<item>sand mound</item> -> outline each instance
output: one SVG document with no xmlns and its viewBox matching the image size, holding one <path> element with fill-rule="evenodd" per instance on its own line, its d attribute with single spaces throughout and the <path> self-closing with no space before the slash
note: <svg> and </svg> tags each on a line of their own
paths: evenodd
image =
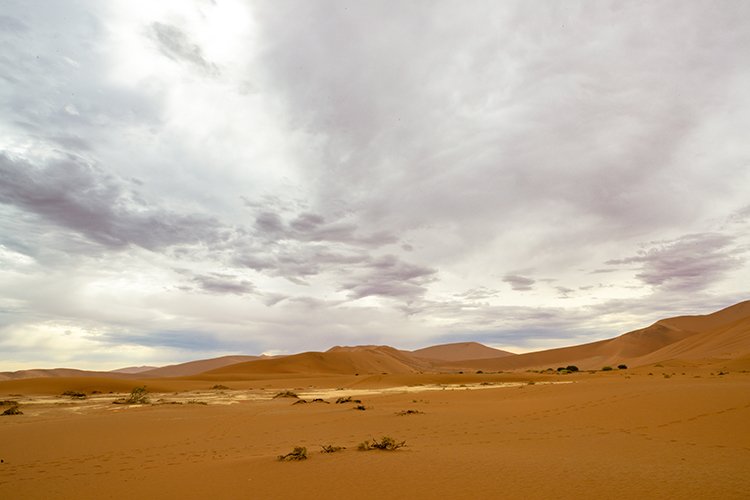
<svg viewBox="0 0 750 500">
<path fill-rule="evenodd" d="M 231 378 L 241 378 L 248 375 L 257 374 L 335 374 L 414 373 L 430 368 L 429 364 L 408 354 L 390 347 L 380 346 L 376 347 L 366 346 L 360 346 L 356 348 L 337 348 L 324 352 L 309 352 L 272 359 L 262 359 L 232 365 L 209 371 L 203 374 L 207 376 L 219 376 Z"/>
<path fill-rule="evenodd" d="M 125 373 L 90 371 L 65 368 L 56 368 L 54 369 L 33 369 L 10 372 L 0 372 L 0 381 L 5 380 L 15 380 L 41 378 L 80 377 L 105 377 L 119 379 L 124 379 L 133 378 L 132 374 Z"/>
<path fill-rule="evenodd" d="M 575 365 L 582 369 L 597 369 L 607 365 L 626 364 L 636 366 L 673 359 L 731 359 L 750 354 L 750 301 L 746 301 L 708 315 L 696 316 L 683 316 L 661 320 L 648 327 L 630 332 L 615 338 L 576 346 L 548 350 L 489 360 L 476 360 L 450 363 L 455 367 L 462 367 L 487 370 L 530 369 Z"/>
<path fill-rule="evenodd" d="M 432 346 L 411 351 L 411 354 L 417 357 L 431 360 L 452 361 L 457 361 L 505 357 L 515 355 L 514 353 L 492 348 L 476 342 L 459 342 Z"/>
<path fill-rule="evenodd" d="M 234 355 L 232 356 L 226 356 L 215 358 L 199 360 L 179 364 L 171 365 L 141 372 L 139 372 L 139 376 L 149 378 L 174 377 L 180 377 L 193 375 L 205 372 L 211 370 L 239 363 L 256 360 L 265 358 L 262 356 Z"/>
</svg>

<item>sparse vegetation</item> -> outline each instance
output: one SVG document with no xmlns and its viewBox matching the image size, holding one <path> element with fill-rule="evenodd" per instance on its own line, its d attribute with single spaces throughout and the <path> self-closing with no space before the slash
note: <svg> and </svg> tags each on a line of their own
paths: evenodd
<svg viewBox="0 0 750 500">
<path fill-rule="evenodd" d="M 578 372 L 579 370 L 579 368 L 575 365 L 568 365 L 565 369 L 569 372 Z"/>
<path fill-rule="evenodd" d="M 67 396 L 72 398 L 73 399 L 86 399 L 86 394 L 82 392 L 70 390 L 67 390 L 62 393 L 62 396 Z"/>
<path fill-rule="evenodd" d="M 281 398 L 299 398 L 298 394 L 292 391 L 287 390 L 278 393 L 273 396 L 274 399 Z"/>
<path fill-rule="evenodd" d="M 623 364 L 620 364 L 616 367 L 620 370 L 626 370 L 628 368 L 627 365 Z"/>
<path fill-rule="evenodd" d="M 113 401 L 113 404 L 126 404 L 130 405 L 139 404 L 148 404 L 150 400 L 149 401 L 148 392 L 145 385 L 133 388 L 128 398 L 123 398 Z"/>
<path fill-rule="evenodd" d="M 196 400 L 189 400 L 185 403 L 187 404 L 200 405 L 208 405 L 208 403 L 204 401 Z"/>
<path fill-rule="evenodd" d="M 367 409 L 363 404 L 362 406 L 361 404 L 354 407 L 355 410 L 365 411 Z"/>
<path fill-rule="evenodd" d="M 299 461 L 307 459 L 307 451 L 306 447 L 297 446 L 293 448 L 291 452 L 284 455 L 280 455 L 276 458 L 280 461 Z"/>
<path fill-rule="evenodd" d="M 345 449 L 345 447 L 330 445 L 321 445 L 321 453 L 333 453 L 341 451 Z"/>
<path fill-rule="evenodd" d="M 14 405 L 9 408 L 8 408 L 0 415 L 4 416 L 21 415 L 24 413 L 20 410 L 18 405 Z"/>
<path fill-rule="evenodd" d="M 604 366 L 602 369 L 602 371 L 611 371 L 614 369 L 610 366 Z"/>
<path fill-rule="evenodd" d="M 362 401 L 358 399 L 353 399 L 349 396 L 345 396 L 347 397 L 339 397 L 335 402 L 336 404 L 355 403 L 362 403 Z"/>
<path fill-rule="evenodd" d="M 231 389 L 227 386 L 221 384 L 217 384 L 213 386 L 210 388 L 213 390 L 227 390 Z"/>
<path fill-rule="evenodd" d="M 408 409 L 404 410 L 397 412 L 396 411 L 396 415 L 402 416 L 418 414 L 422 414 L 424 413 L 418 410 Z"/>
<path fill-rule="evenodd" d="M 292 404 L 292 405 L 307 404 L 308 402 L 307 400 L 303 399 L 299 399 L 293 403 Z"/>
<path fill-rule="evenodd" d="M 358 451 L 369 451 L 374 449 L 388 451 L 394 451 L 407 445 L 405 440 L 399 442 L 389 436 L 385 436 L 378 440 L 373 439 L 372 441 L 366 440 L 358 445 Z"/>
</svg>

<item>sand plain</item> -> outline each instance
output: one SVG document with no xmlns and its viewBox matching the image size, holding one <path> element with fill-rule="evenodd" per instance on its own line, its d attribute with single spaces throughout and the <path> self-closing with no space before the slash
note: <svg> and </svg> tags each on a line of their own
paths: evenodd
<svg viewBox="0 0 750 500">
<path fill-rule="evenodd" d="M 174 379 L 139 381 L 151 385 L 154 405 L 111 405 L 122 390 L 122 380 L 95 380 L 101 393 L 80 401 L 59 397 L 60 388 L 83 383 L 81 379 L 57 379 L 53 388 L 43 379 L 0 382 L 0 399 L 19 399 L 24 415 L 0 417 L 0 490 L 20 499 L 185 498 L 269 499 L 289 498 L 747 498 L 750 482 L 750 370 L 740 370 L 721 375 L 710 366 L 678 364 L 618 371 L 556 375 L 532 373 L 413 375 L 259 377 L 252 381 L 226 381 L 227 389 L 211 389 L 215 381 Z M 387 435 L 407 443 L 397 451 L 357 451 L 358 442 Z M 327 403 L 293 404 L 293 399 L 274 399 L 270 396 L 283 389 L 296 390 L 302 397 L 323 396 Z M 310 458 L 299 462 L 279 462 L 275 458 L 296 446 L 306 446 Z M 367 410 L 354 410 L 354 404 L 335 404 L 335 398 L 344 394 L 360 398 Z M 318 453 L 323 443 L 347 447 L 334 454 Z M 422 413 L 401 416 L 396 413 L 411 409 Z M 185 404 L 192 400 L 209 404 Z"/>
</svg>

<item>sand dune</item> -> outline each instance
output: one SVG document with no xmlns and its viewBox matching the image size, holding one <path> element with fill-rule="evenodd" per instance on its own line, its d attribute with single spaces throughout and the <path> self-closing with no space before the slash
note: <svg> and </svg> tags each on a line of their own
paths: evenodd
<svg viewBox="0 0 750 500">
<path fill-rule="evenodd" d="M 692 316 L 683 316 L 661 320 L 648 327 L 630 332 L 615 338 L 581 345 L 529 353 L 492 360 L 478 360 L 452 363 L 455 368 L 462 367 L 486 370 L 503 370 L 541 368 L 575 365 L 582 369 L 597 369 L 607 365 L 615 365 L 622 363 L 635 366 L 675 359 L 728 359 L 750 354 L 750 301 L 746 301 L 708 315 Z"/>
<path fill-rule="evenodd" d="M 308 352 L 275 359 L 263 359 L 236 364 L 209 371 L 203 374 L 209 376 L 220 376 L 232 378 L 261 373 L 292 374 L 298 373 L 315 374 L 338 374 L 409 373 L 414 373 L 425 370 L 429 370 L 433 367 L 428 363 L 396 349 L 384 346 L 359 346 L 354 348 L 338 347 L 326 352 Z"/>
<path fill-rule="evenodd" d="M 417 357 L 431 360 L 452 361 L 472 360 L 477 359 L 497 358 L 516 355 L 514 353 L 492 348 L 476 342 L 459 342 L 432 346 L 411 351 L 411 354 Z"/>
<path fill-rule="evenodd" d="M 92 371 L 72 369 L 68 368 L 56 368 L 54 369 L 36 369 L 22 370 L 11 372 L 0 372 L 0 381 L 7 380 L 16 380 L 23 379 L 44 378 L 75 377 L 105 377 L 119 379 L 133 378 L 132 374 L 125 373 Z"/>
<path fill-rule="evenodd" d="M 179 377 L 188 376 L 239 363 L 266 358 L 263 356 L 233 355 L 221 357 L 199 360 L 161 367 L 141 372 L 139 372 L 139 376 L 149 378 L 174 377 Z"/>
<path fill-rule="evenodd" d="M 149 366 L 143 365 L 145 366 L 135 366 L 125 367 L 113 370 L 108 373 L 119 373 L 134 374 L 152 370 L 160 368 L 156 366 Z"/>
</svg>

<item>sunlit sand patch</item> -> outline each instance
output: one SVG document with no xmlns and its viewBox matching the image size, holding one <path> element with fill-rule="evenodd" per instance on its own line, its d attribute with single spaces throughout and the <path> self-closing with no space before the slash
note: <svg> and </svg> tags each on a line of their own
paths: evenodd
<svg viewBox="0 0 750 500">
<path fill-rule="evenodd" d="M 269 390 L 210 390 L 162 393 L 149 393 L 149 404 L 112 404 L 126 394 L 120 393 L 90 395 L 83 399 L 73 399 L 62 396 L 32 396 L 15 398 L 27 416 L 38 416 L 55 412 L 73 413 L 77 414 L 100 410 L 117 412 L 133 408 L 174 405 L 230 405 L 248 401 L 272 401 L 277 391 Z M 295 391 L 301 399 L 333 399 L 350 396 L 369 396 L 437 391 L 459 391 L 521 387 L 528 385 L 528 382 L 485 382 L 464 384 L 430 384 L 367 389 L 361 388 L 331 388 Z M 569 384 L 573 381 L 535 382 L 535 385 Z"/>
<path fill-rule="evenodd" d="M 528 382 L 491 382 L 489 383 L 453 384 L 432 384 L 390 387 L 388 388 L 364 389 L 355 388 L 349 389 L 321 389 L 313 391 L 303 391 L 298 393 L 301 398 L 321 398 L 323 399 L 337 397 L 378 395 L 391 394 L 414 393 L 433 391 L 442 391 L 475 390 L 520 387 L 528 385 Z M 535 382 L 535 385 L 568 384 L 574 382 L 570 381 L 562 382 Z"/>
</svg>

